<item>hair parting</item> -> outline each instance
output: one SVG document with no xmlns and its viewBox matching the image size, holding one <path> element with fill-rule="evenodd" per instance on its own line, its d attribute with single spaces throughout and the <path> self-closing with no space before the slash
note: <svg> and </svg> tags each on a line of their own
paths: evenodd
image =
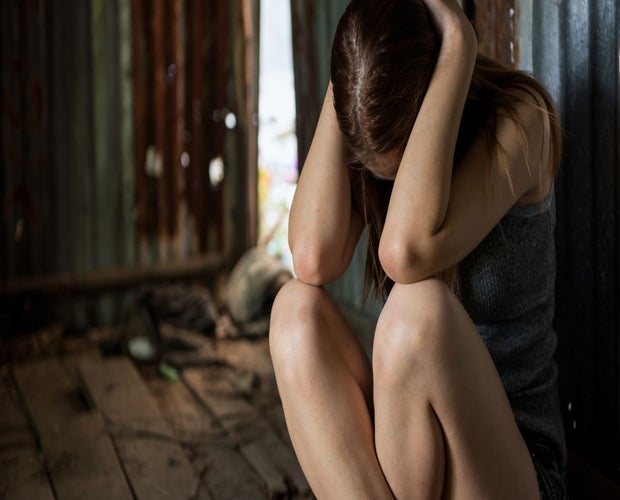
<svg viewBox="0 0 620 500">
<path fill-rule="evenodd" d="M 381 156 L 393 152 L 402 155 L 432 76 L 440 48 L 440 40 L 423 0 L 352 0 L 338 24 L 331 52 L 331 75 L 336 115 L 347 146 L 354 206 L 363 217 L 368 233 L 364 297 L 373 289 L 380 296 L 387 296 L 393 285 L 381 267 L 378 257 L 378 248 L 393 183 L 370 175 L 367 167 L 374 166 Z M 527 73 L 506 68 L 486 57 L 478 54 L 464 109 L 455 150 L 455 165 L 481 133 L 485 135 L 488 152 L 494 157 L 505 157 L 496 137 L 499 117 L 507 117 L 517 125 L 520 144 L 526 154 L 528 145 L 524 125 L 517 114 L 517 105 L 525 101 L 524 94 L 532 97 L 538 105 L 533 105 L 550 124 L 551 130 L 549 160 L 545 159 L 541 150 L 540 162 L 550 161 L 555 176 L 559 168 L 561 149 L 561 131 L 555 106 L 547 90 Z M 458 288 L 458 266 L 442 271 L 438 276 L 454 289 Z M 494 196 L 489 167 L 487 195 Z"/>
</svg>

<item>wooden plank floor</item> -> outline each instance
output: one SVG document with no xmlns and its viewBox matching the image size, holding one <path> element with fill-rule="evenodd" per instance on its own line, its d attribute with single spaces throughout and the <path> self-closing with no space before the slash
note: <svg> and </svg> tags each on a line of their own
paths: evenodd
<svg viewBox="0 0 620 500">
<path fill-rule="evenodd" d="M 286 429 L 269 356 L 267 338 L 256 341 L 204 341 L 211 360 L 201 367 L 199 363 L 180 371 L 177 382 L 162 378 L 154 366 L 137 366 L 125 357 L 102 357 L 90 346 L 75 348 L 75 338 L 70 347 L 36 355 L 5 365 L 0 373 L 0 499 L 75 499 L 90 498 L 154 500 L 161 499 L 218 499 L 314 498 L 295 457 Z"/>
</svg>

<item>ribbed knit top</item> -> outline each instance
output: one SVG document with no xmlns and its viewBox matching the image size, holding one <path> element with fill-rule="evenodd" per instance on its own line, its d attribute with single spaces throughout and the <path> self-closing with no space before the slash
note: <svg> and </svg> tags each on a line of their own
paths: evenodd
<svg viewBox="0 0 620 500">
<path fill-rule="evenodd" d="M 518 425 L 527 441 L 533 436 L 548 444 L 560 467 L 564 468 L 566 457 L 564 433 L 556 384 L 557 367 L 553 357 L 558 341 L 552 326 L 554 311 L 555 273 L 556 266 L 554 238 L 555 216 L 555 198 L 553 186 L 546 198 L 538 203 L 526 205 L 515 205 L 489 234 L 460 264 L 459 297 L 478 329 L 496 366 L 511 404 Z"/>
</svg>

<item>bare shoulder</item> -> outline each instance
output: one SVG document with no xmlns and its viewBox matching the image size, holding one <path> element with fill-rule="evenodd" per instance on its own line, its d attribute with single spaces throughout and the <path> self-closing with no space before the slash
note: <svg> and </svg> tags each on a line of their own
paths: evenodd
<svg viewBox="0 0 620 500">
<path fill-rule="evenodd" d="M 517 200 L 517 204 L 526 204 L 535 203 L 545 198 L 549 192 L 553 179 L 552 156 L 551 152 L 552 142 L 551 124 L 548 109 L 543 98 L 533 89 L 531 92 L 521 91 L 516 94 L 517 101 L 514 108 L 515 118 L 506 117 L 500 118 L 498 125 L 498 139 L 502 147 L 513 151 L 513 155 L 516 159 L 513 163 L 513 169 L 527 169 L 527 173 L 531 180 L 531 188 Z M 516 176 L 524 172 L 513 172 Z M 506 144 L 507 140 L 511 142 L 510 146 Z"/>
</svg>

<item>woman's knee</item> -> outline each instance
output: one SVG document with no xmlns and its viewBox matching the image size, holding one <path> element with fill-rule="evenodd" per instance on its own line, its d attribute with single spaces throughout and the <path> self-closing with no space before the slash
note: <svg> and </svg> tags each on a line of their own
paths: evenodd
<svg viewBox="0 0 620 500">
<path fill-rule="evenodd" d="M 269 340 L 271 354 L 276 370 L 283 365 L 297 362 L 304 357 L 299 354 L 311 353 L 320 333 L 320 324 L 323 320 L 322 316 L 324 308 L 329 299 L 326 292 L 321 288 L 306 284 L 298 280 L 290 280 L 279 292 L 272 307 L 270 323 Z"/>
<path fill-rule="evenodd" d="M 434 361 L 443 354 L 448 346 L 450 317 L 454 311 L 456 298 L 451 290 L 442 282 L 436 279 L 430 279 L 411 284 L 395 284 L 378 319 L 373 350 L 373 369 L 377 378 L 392 378 L 392 374 L 397 380 L 402 380 L 404 374 L 430 361 Z"/>
</svg>

